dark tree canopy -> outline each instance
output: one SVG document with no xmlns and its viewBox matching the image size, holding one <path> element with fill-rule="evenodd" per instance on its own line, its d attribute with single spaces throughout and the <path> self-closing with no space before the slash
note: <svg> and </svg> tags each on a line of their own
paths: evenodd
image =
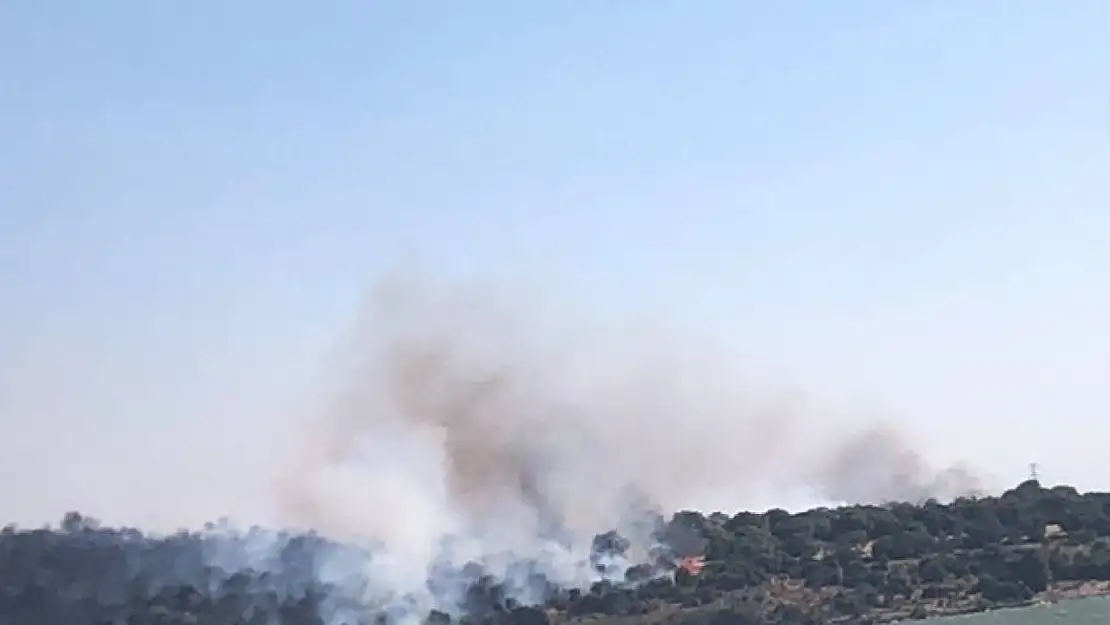
<svg viewBox="0 0 1110 625">
<path fill-rule="evenodd" d="M 659 541 L 668 546 L 655 562 L 628 569 L 621 580 L 599 582 L 588 588 L 560 589 L 523 562 L 519 576 L 536 592 L 524 599 L 476 564 L 435 574 L 436 592 L 452 592 L 459 600 L 455 610 L 417 610 L 413 597 L 388 597 L 371 606 L 341 581 L 320 579 L 317 564 L 347 548 L 314 534 L 280 534 L 281 550 L 268 562 L 218 563 L 210 534 L 182 532 L 169 536 L 147 536 L 134 529 L 106 528 L 77 513 L 68 513 L 57 527 L 29 530 L 7 527 L 0 534 L 0 625 L 217 624 L 385 624 L 416 619 L 435 624 L 542 625 L 577 622 L 698 624 L 876 622 L 1021 604 L 1035 598 L 1100 593 L 1110 588 L 1110 493 L 1080 493 L 1069 487 L 1044 488 L 1030 480 L 998 497 L 959 499 L 951 503 L 864 505 L 790 513 L 780 510 L 736 514 L 680 512 L 657 530 Z M 601 571 L 629 548 L 629 540 L 614 531 L 597 536 L 591 563 Z M 680 559 L 704 555 L 705 567 L 698 572 L 674 566 Z M 249 534 L 224 540 L 251 541 Z M 658 575 L 660 562 L 669 574 Z"/>
</svg>

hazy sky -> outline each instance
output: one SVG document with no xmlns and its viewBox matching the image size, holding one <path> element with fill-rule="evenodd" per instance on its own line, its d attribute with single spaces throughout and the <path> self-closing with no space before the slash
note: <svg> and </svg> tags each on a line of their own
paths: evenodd
<svg viewBox="0 0 1110 625">
<path fill-rule="evenodd" d="M 829 402 L 857 402 L 894 414 L 940 458 L 966 457 L 1008 482 L 1037 460 L 1047 480 L 1110 490 L 1110 10 L 1105 0 L 843 1 L 375 2 L 24 2 L 0 7 L 0 495 L 5 516 L 21 521 L 55 520 L 68 508 L 141 523 L 191 523 L 260 506 L 281 423 L 320 367 L 325 348 L 350 322 L 367 287 L 388 268 L 417 268 L 434 277 L 492 279 L 539 289 L 600 320 L 645 319 L 706 333 Z"/>
</svg>

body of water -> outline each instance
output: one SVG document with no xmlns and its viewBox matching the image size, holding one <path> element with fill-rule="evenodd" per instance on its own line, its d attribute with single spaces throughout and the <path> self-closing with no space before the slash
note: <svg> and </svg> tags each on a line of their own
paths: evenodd
<svg viewBox="0 0 1110 625">
<path fill-rule="evenodd" d="M 1063 602 L 1053 605 L 1038 605 L 1020 609 L 1002 610 L 977 614 L 932 619 L 922 622 L 930 625 L 1091 625 L 1097 623 L 1101 625 L 1110 624 L 1110 597 L 1095 597 Z"/>
</svg>

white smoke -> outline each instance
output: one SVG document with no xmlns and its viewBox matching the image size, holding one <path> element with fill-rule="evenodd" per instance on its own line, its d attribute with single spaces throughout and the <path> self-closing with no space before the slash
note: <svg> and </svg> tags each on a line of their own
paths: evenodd
<svg viewBox="0 0 1110 625">
<path fill-rule="evenodd" d="M 529 315 L 499 291 L 446 287 L 413 281 L 392 281 L 375 291 L 359 324 L 342 345 L 343 371 L 328 400 L 306 425 L 277 494 L 287 521 L 375 548 L 373 558 L 360 562 L 370 596 L 407 595 L 421 608 L 451 609 L 460 598 L 443 579 L 427 585 L 438 564 L 481 563 L 523 602 L 541 597 L 532 572 L 562 586 L 585 586 L 603 575 L 588 563 L 594 535 L 616 528 L 632 541 L 629 557 L 648 560 L 655 540 L 645 517 L 710 500 L 741 506 L 777 488 L 823 500 L 873 501 L 963 494 L 978 487 L 970 473 L 931 467 L 890 422 L 851 426 L 824 418 L 790 391 L 752 384 L 726 356 L 689 341 L 618 337 L 559 326 L 542 314 Z M 606 572 L 620 576 L 632 560 Z"/>
</svg>

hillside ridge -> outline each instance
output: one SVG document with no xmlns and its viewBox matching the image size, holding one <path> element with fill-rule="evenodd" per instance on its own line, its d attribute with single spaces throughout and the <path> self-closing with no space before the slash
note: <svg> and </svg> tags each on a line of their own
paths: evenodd
<svg viewBox="0 0 1110 625">
<path fill-rule="evenodd" d="M 16 622 L 76 625 L 114 623 L 347 625 L 426 622 L 438 625 L 629 625 L 640 623 L 675 625 L 877 623 L 1110 593 L 1110 493 L 1081 493 L 1069 486 L 1044 487 L 1031 479 L 997 497 L 961 498 L 951 502 L 898 503 L 820 508 L 792 514 L 780 509 L 732 514 L 680 511 L 655 528 L 659 546 L 648 561 L 618 568 L 630 544 L 614 531 L 597 536 L 590 562 L 604 579 L 586 587 L 560 588 L 523 562 L 519 579 L 499 579 L 477 563 L 438 572 L 427 588 L 447 603 L 430 606 L 408 595 L 367 594 L 368 580 L 323 575 L 324 565 L 349 551 L 317 534 L 269 533 L 257 527 L 240 536 L 216 536 L 212 530 L 154 537 L 132 529 L 105 528 L 78 513 L 69 513 L 58 527 L 27 530 L 10 526 L 0 532 L 0 613 Z M 251 550 L 263 534 L 272 548 L 263 557 Z"/>
</svg>

